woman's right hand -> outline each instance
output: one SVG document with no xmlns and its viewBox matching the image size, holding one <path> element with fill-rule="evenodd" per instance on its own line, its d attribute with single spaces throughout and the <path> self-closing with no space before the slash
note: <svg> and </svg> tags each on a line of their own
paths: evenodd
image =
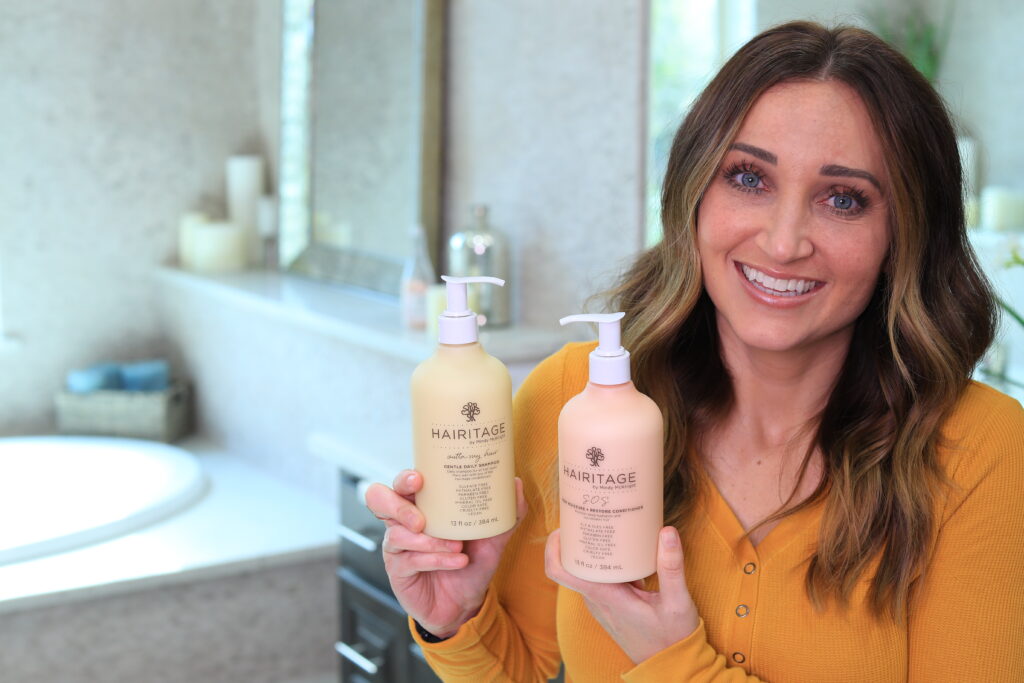
<svg viewBox="0 0 1024 683">
<path fill-rule="evenodd" d="M 414 470 L 404 470 L 394 479 L 393 490 L 381 484 L 373 484 L 365 492 L 366 505 L 387 527 L 382 546 L 385 565 L 393 592 L 403 608 L 430 633 L 442 638 L 452 636 L 461 625 L 477 614 L 482 605 L 488 585 L 496 570 L 502 553 L 515 528 L 492 538 L 466 541 L 443 540 L 424 534 L 425 518 L 415 504 L 415 495 L 423 486 L 422 476 Z M 527 513 L 521 480 L 516 477 L 517 525 Z"/>
</svg>

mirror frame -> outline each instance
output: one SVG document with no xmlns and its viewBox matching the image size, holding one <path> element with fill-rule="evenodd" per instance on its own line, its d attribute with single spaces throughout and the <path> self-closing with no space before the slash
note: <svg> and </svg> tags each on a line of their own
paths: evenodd
<svg viewBox="0 0 1024 683">
<path fill-rule="evenodd" d="M 314 152 L 313 125 L 315 115 L 313 53 L 316 38 L 315 21 L 317 3 L 340 0 L 282 0 L 280 169 L 278 186 L 279 208 L 278 264 L 280 269 L 308 277 L 355 286 L 397 296 L 403 261 L 386 255 L 313 242 L 313 180 L 311 172 Z M 447 0 L 402 0 L 414 3 L 418 15 L 419 33 L 415 36 L 421 57 L 421 90 L 417 95 L 421 104 L 418 196 L 416 200 L 416 214 L 426 236 L 428 249 L 436 271 L 441 262 L 443 111 L 443 87 L 447 17 Z"/>
</svg>

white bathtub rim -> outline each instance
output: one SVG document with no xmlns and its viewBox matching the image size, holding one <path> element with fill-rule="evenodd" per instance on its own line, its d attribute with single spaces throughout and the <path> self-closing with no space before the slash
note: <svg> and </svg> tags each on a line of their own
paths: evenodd
<svg viewBox="0 0 1024 683">
<path fill-rule="evenodd" d="M 7 565 L 60 553 L 106 541 L 136 531 L 171 517 L 199 501 L 208 491 L 209 481 L 196 457 L 182 448 L 160 442 L 127 438 L 69 434 L 63 435 L 21 436 L 0 438 L 0 444 L 23 442 L 39 443 L 43 442 L 84 441 L 97 446 L 107 445 L 138 448 L 143 450 L 160 452 L 164 457 L 172 459 L 181 470 L 187 483 L 178 489 L 173 496 L 160 501 L 127 517 L 59 536 L 0 550 L 0 567 Z"/>
</svg>

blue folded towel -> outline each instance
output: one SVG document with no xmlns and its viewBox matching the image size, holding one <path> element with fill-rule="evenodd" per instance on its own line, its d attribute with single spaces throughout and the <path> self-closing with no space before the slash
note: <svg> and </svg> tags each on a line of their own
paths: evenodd
<svg viewBox="0 0 1024 683">
<path fill-rule="evenodd" d="M 121 377 L 122 389 L 130 391 L 161 391 L 167 389 L 170 383 L 170 367 L 168 361 L 160 359 L 156 359 L 121 365 Z"/>
<path fill-rule="evenodd" d="M 170 366 L 168 361 L 160 359 L 150 360 L 124 364 L 112 363 L 101 363 L 85 369 L 74 370 L 68 373 L 65 384 L 69 392 L 83 394 L 99 390 L 156 391 L 166 390 L 170 384 Z"/>
<path fill-rule="evenodd" d="M 89 393 L 93 391 L 104 389 L 122 389 L 121 365 L 114 363 L 103 363 L 84 369 L 70 371 L 66 378 L 66 388 L 73 393 Z"/>
</svg>

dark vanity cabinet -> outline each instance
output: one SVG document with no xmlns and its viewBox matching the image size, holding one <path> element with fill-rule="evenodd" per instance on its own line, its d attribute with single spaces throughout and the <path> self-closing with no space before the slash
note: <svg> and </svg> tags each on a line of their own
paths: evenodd
<svg viewBox="0 0 1024 683">
<path fill-rule="evenodd" d="M 359 477 L 341 470 L 339 539 L 340 557 L 337 571 L 340 605 L 340 640 L 334 645 L 340 657 L 340 680 L 344 683 L 436 683 L 440 680 L 427 665 L 421 650 L 408 632 L 407 617 L 391 591 L 385 570 L 380 546 L 385 528 L 366 508 L 361 494 Z M 554 683 L 562 683 L 564 674 L 560 672 Z"/>
<path fill-rule="evenodd" d="M 366 508 L 361 495 L 359 477 L 341 469 L 340 478 L 339 566 L 337 571 L 340 606 L 339 641 L 335 644 L 340 660 L 340 680 L 344 683 L 435 683 L 440 680 L 427 665 L 420 648 L 409 634 L 406 615 L 392 593 L 386 576 L 380 547 L 385 527 Z"/>
</svg>

